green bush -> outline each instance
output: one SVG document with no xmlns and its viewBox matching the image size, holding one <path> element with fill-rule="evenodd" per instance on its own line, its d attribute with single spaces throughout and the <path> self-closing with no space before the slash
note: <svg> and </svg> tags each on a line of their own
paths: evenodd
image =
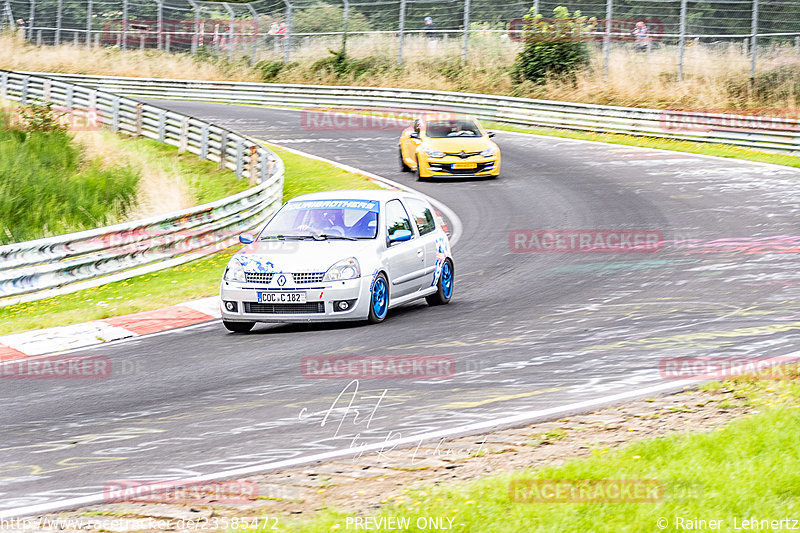
<svg viewBox="0 0 800 533">
<path fill-rule="evenodd" d="M 260 73 L 262 80 L 267 83 L 275 82 L 283 71 L 290 67 L 294 67 L 298 63 L 286 63 L 279 61 L 261 60 L 254 65 L 254 68 Z"/>
<path fill-rule="evenodd" d="M 332 74 L 339 78 L 345 78 L 355 80 L 371 75 L 378 75 L 395 70 L 398 68 L 394 62 L 387 58 L 370 56 L 363 58 L 353 58 L 349 56 L 343 51 L 339 51 L 329 50 L 331 56 L 319 60 L 311 65 L 311 71 L 318 73 L 325 73 Z"/>
<path fill-rule="evenodd" d="M 0 126 L 0 244 L 4 244 L 101 226 L 115 222 L 125 215 L 133 205 L 140 175 L 136 170 L 128 167 L 105 169 L 97 162 L 84 160 L 83 152 L 68 133 L 58 128 L 47 131 L 30 131 L 10 128 L 5 124 Z M 42 119 L 43 109 L 27 109 Z M 43 128 L 41 120 L 35 128 Z"/>
<path fill-rule="evenodd" d="M 522 36 L 524 44 L 515 61 L 512 71 L 512 77 L 517 84 L 526 81 L 540 84 L 549 78 L 574 79 L 577 71 L 588 66 L 590 57 L 585 37 L 597 22 L 593 19 L 587 19 L 581 16 L 580 11 L 576 11 L 571 15 L 565 6 L 555 7 L 553 19 L 547 20 L 532 10 L 525 16 L 526 26 Z"/>
</svg>

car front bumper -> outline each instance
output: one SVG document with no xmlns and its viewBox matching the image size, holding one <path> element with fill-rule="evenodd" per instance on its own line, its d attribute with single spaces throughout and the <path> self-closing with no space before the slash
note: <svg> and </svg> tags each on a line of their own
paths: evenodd
<svg viewBox="0 0 800 533">
<path fill-rule="evenodd" d="M 482 176 L 491 175 L 498 175 L 500 170 L 500 157 L 484 158 L 466 161 L 457 157 L 450 156 L 439 159 L 428 158 L 420 164 L 424 165 L 421 173 L 433 176 L 456 177 Z M 475 165 L 471 168 L 456 168 L 457 165 L 465 165 L 463 164 Z"/>
<path fill-rule="evenodd" d="M 317 283 L 307 287 L 295 287 L 288 289 L 268 289 L 261 284 L 232 282 L 223 280 L 220 287 L 221 311 L 223 320 L 235 322 L 317 322 L 366 320 L 369 312 L 372 277 L 362 277 L 355 279 L 342 281 Z M 306 293 L 306 304 L 258 304 L 258 292 Z M 339 302 L 347 302 L 347 310 L 339 310 Z M 233 305 L 234 309 L 228 309 L 229 302 Z"/>
</svg>

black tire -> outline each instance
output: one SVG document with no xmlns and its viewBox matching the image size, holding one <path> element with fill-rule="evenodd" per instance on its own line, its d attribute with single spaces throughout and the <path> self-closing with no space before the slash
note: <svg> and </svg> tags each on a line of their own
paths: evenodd
<svg viewBox="0 0 800 533">
<path fill-rule="evenodd" d="M 223 320 L 223 324 L 225 328 L 232 332 L 237 333 L 246 333 L 250 331 L 254 327 L 255 323 L 253 322 L 235 322 Z"/>
<path fill-rule="evenodd" d="M 384 321 L 388 313 L 389 297 L 389 284 L 387 278 L 383 273 L 379 273 L 373 282 L 370 294 L 370 302 L 368 320 L 370 324 L 376 324 Z M 382 294 L 381 298 L 383 299 L 382 306 L 376 306 L 376 297 L 380 294 Z M 382 291 L 382 293 L 376 293 L 376 289 Z"/>
<path fill-rule="evenodd" d="M 411 168 L 406 164 L 402 154 L 402 149 L 398 148 L 399 158 L 399 163 L 401 172 L 411 172 Z"/>
<path fill-rule="evenodd" d="M 454 269 L 452 261 L 448 258 L 447 258 L 443 267 L 437 283 L 437 292 L 425 298 L 429 306 L 444 305 L 450 302 L 454 291 Z"/>
</svg>

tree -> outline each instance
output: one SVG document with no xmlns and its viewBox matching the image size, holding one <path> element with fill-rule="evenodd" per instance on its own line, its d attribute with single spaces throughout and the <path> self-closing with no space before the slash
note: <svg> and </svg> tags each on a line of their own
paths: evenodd
<svg viewBox="0 0 800 533">
<path fill-rule="evenodd" d="M 576 10 L 571 16 L 567 8 L 560 6 L 554 9 L 553 19 L 544 19 L 540 14 L 536 14 L 533 9 L 524 17 L 525 25 L 522 33 L 523 47 L 516 58 L 512 71 L 512 76 L 516 82 L 529 81 L 540 83 L 549 78 L 574 78 L 576 70 L 589 65 L 589 51 L 586 41 L 596 25 L 596 19 L 588 19 Z"/>
</svg>

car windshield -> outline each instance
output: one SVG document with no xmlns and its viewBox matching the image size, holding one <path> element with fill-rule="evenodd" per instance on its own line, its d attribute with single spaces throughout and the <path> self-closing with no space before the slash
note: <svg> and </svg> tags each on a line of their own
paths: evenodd
<svg viewBox="0 0 800 533">
<path fill-rule="evenodd" d="M 374 239 L 377 235 L 377 222 L 380 205 L 378 201 L 368 200 L 302 200 L 288 202 L 269 222 L 260 235 L 260 240 L 273 239 Z"/>
<path fill-rule="evenodd" d="M 433 138 L 462 137 L 478 137 L 482 136 L 480 130 L 473 120 L 449 119 L 447 120 L 436 120 L 427 122 L 426 131 L 428 137 Z"/>
</svg>

